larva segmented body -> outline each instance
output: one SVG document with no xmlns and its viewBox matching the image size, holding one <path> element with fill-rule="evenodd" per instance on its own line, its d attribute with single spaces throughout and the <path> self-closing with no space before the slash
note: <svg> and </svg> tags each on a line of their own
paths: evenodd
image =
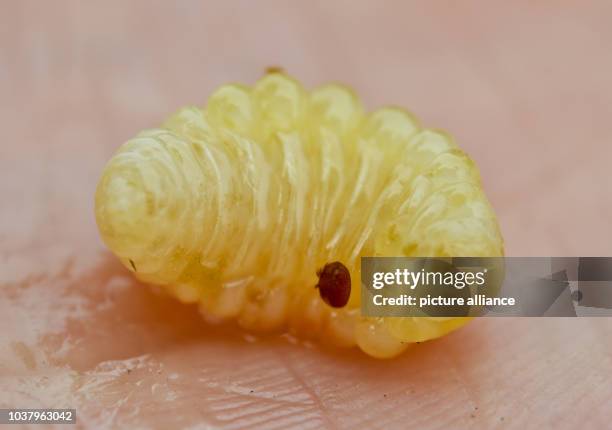
<svg viewBox="0 0 612 430">
<path fill-rule="evenodd" d="M 162 285 L 183 302 L 197 303 L 209 320 L 235 320 L 246 329 L 267 330 L 285 327 L 303 336 L 325 338 L 338 345 L 359 345 L 365 352 L 378 357 L 392 356 L 402 351 L 407 343 L 437 337 L 466 322 L 458 319 L 436 321 L 423 318 L 366 319 L 359 315 L 360 256 L 502 256 L 502 241 L 494 214 L 481 189 L 478 172 L 471 160 L 445 134 L 421 128 L 411 115 L 398 108 L 385 108 L 366 115 L 354 93 L 339 85 L 328 85 L 307 93 L 298 83 L 281 73 L 269 73 L 252 88 L 235 85 L 224 85 L 211 96 L 205 109 L 186 107 L 171 117 L 159 129 L 147 130 L 124 145 L 106 166 L 96 192 L 96 218 L 103 240 L 130 270 L 146 282 Z M 331 308 L 318 296 L 316 271 L 331 261 L 341 261 L 355 280 L 348 304 L 340 309 Z"/>
</svg>

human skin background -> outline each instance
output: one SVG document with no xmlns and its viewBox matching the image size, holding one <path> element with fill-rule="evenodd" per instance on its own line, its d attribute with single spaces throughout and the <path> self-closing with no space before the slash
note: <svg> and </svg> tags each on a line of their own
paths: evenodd
<svg viewBox="0 0 612 430">
<path fill-rule="evenodd" d="M 508 256 L 612 256 L 609 222 L 612 217 L 612 54 L 612 2 L 328 2 L 57 2 L 0 1 L 0 407 L 76 407 L 80 426 L 151 428 L 391 428 L 608 428 L 612 418 L 612 319 L 482 319 L 445 338 L 418 345 L 392 361 L 378 361 L 355 350 L 336 350 L 286 336 L 252 337 L 237 330 L 207 326 L 194 309 L 157 295 L 133 279 L 100 242 L 93 216 L 93 193 L 102 168 L 118 146 L 144 128 L 154 126 L 182 105 L 203 104 L 213 89 L 230 80 L 253 84 L 267 66 L 280 65 L 309 87 L 335 79 L 354 87 L 369 108 L 391 103 L 409 107 L 426 125 L 448 129 L 479 165 L 486 190 L 498 214 Z"/>
</svg>

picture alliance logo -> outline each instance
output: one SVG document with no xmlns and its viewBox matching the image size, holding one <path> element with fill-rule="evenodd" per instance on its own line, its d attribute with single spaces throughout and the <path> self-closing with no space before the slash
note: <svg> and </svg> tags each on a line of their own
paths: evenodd
<svg viewBox="0 0 612 430">
<path fill-rule="evenodd" d="M 387 272 L 374 272 L 372 276 L 372 288 L 379 290 L 387 286 L 398 286 L 409 287 L 412 291 L 419 286 L 446 286 L 453 287 L 460 290 L 466 287 L 479 287 L 485 285 L 485 276 L 487 272 L 486 268 L 479 271 L 428 271 L 424 269 L 417 271 L 397 268 L 395 271 Z"/>
</svg>

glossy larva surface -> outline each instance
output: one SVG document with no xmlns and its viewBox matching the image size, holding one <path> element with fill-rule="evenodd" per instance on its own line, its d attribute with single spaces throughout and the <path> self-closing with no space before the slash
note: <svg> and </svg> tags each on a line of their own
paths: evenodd
<svg viewBox="0 0 612 430">
<path fill-rule="evenodd" d="M 96 218 L 103 241 L 140 280 L 161 286 L 182 302 L 197 303 L 208 321 L 234 321 L 250 331 L 285 329 L 303 337 L 318 338 L 342 346 L 358 345 L 365 353 L 382 358 L 397 355 L 413 342 L 436 338 L 466 323 L 461 319 L 436 320 L 413 318 L 368 319 L 360 316 L 359 257 L 363 256 L 503 256 L 503 245 L 496 218 L 482 190 L 476 166 L 446 134 L 422 128 L 412 116 L 399 108 L 384 108 L 367 114 L 352 90 L 333 84 L 309 92 L 283 73 L 269 73 L 252 87 L 226 85 L 215 91 L 204 108 L 186 107 L 170 117 L 158 128 L 144 131 L 123 145 L 106 166 L 96 192 Z M 348 302 L 343 308 L 330 307 L 319 296 L 317 271 L 329 263 L 339 261 L 349 270 L 353 284 Z"/>
</svg>

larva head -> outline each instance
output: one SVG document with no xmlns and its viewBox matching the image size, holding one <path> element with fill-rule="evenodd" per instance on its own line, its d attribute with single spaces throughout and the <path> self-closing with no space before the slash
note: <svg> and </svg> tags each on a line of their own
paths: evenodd
<svg viewBox="0 0 612 430">
<path fill-rule="evenodd" d="M 181 172 L 176 168 L 180 165 L 175 158 L 181 154 L 173 152 L 173 146 L 186 145 L 167 131 L 158 130 L 146 132 L 124 145 L 106 166 L 98 185 L 95 198 L 95 207 L 96 219 L 103 241 L 121 260 L 125 266 L 143 276 L 155 275 L 169 281 L 176 276 L 177 267 L 173 265 L 172 273 L 168 273 L 168 261 L 174 259 L 184 243 L 181 239 L 181 233 L 184 229 L 185 204 L 188 200 L 185 195 L 192 192 Z"/>
</svg>

